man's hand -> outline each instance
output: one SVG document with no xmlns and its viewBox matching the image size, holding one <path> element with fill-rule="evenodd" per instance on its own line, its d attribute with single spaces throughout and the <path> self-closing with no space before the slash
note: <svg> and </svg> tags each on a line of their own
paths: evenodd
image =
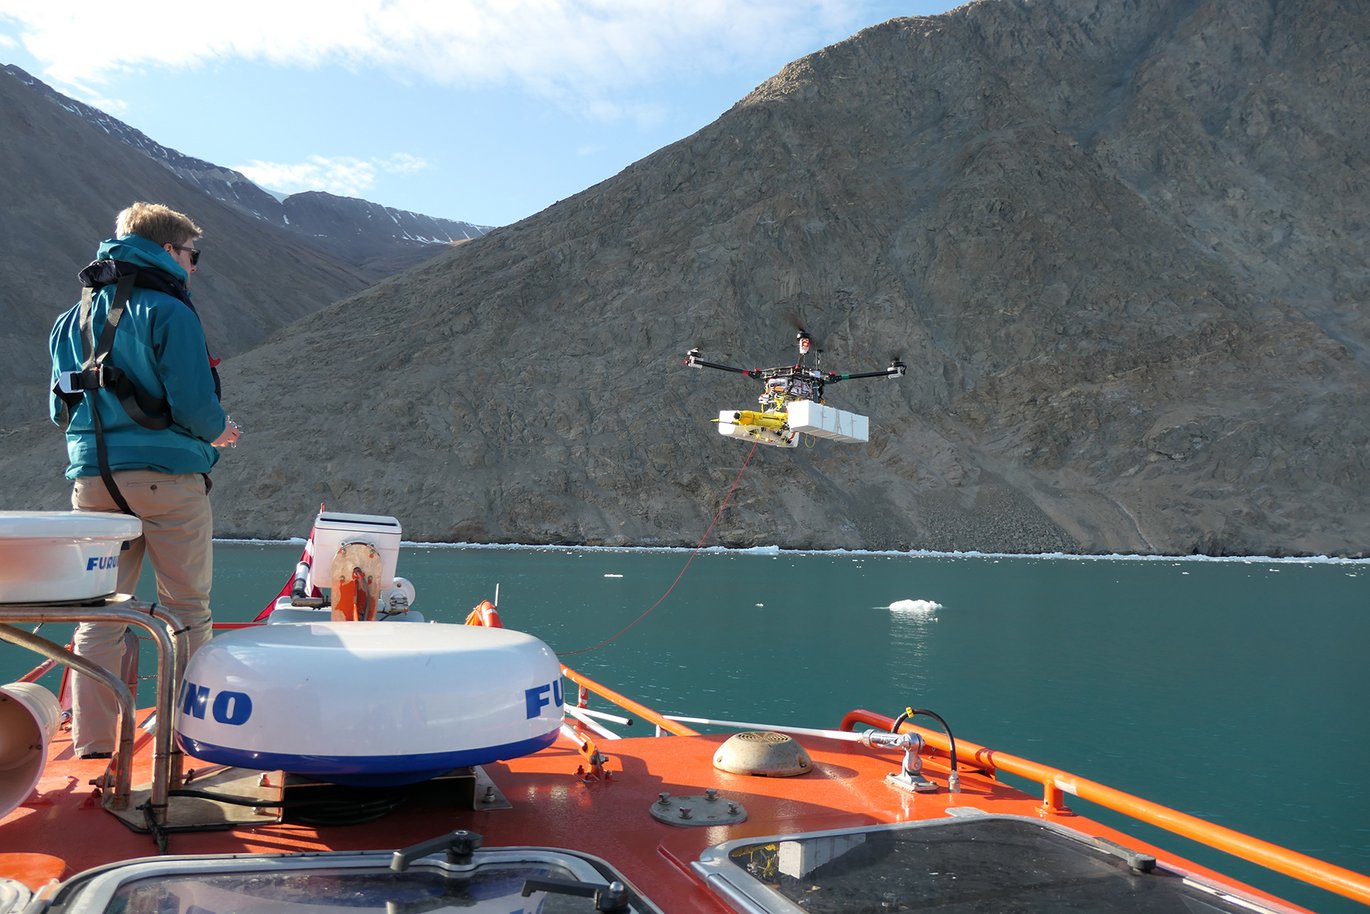
<svg viewBox="0 0 1370 914">
<path fill-rule="evenodd" d="M 241 436 L 242 430 L 240 426 L 233 421 L 231 417 L 226 417 L 226 424 L 223 432 L 210 444 L 217 448 L 234 448 Z"/>
</svg>

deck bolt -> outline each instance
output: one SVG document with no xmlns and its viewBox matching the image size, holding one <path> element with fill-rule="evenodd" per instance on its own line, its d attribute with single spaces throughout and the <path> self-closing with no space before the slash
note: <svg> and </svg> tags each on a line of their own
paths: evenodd
<svg viewBox="0 0 1370 914">
<path fill-rule="evenodd" d="M 670 793 L 662 792 L 657 795 L 659 796 L 658 805 L 665 806 L 669 806 Z"/>
<path fill-rule="evenodd" d="M 483 802 L 488 804 L 495 802 L 495 792 L 492 785 L 486 785 Z"/>
<path fill-rule="evenodd" d="M 718 792 L 716 788 L 706 788 L 706 800 L 710 802 L 716 801 L 718 797 Z"/>
<path fill-rule="evenodd" d="M 729 802 L 728 805 L 729 813 L 733 815 L 738 814 L 738 806 L 736 802 Z"/>
<path fill-rule="evenodd" d="M 687 807 L 679 807 L 679 815 L 681 819 L 689 819 L 692 817 L 691 810 Z"/>
</svg>

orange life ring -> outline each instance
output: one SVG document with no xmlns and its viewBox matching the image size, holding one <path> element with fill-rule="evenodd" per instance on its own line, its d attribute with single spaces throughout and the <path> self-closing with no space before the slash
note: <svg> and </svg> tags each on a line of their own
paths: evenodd
<svg viewBox="0 0 1370 914">
<path fill-rule="evenodd" d="M 484 600 L 473 608 L 464 621 L 466 625 L 499 628 L 503 628 L 496 606 L 488 600 Z"/>
</svg>

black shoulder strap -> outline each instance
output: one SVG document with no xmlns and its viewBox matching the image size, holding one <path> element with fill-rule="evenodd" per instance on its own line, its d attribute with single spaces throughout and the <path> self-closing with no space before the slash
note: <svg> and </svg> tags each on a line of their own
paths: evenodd
<svg viewBox="0 0 1370 914">
<path fill-rule="evenodd" d="M 72 387 L 83 392 L 90 410 L 96 446 L 97 461 L 102 479 L 113 500 L 123 513 L 137 517 L 115 482 L 109 462 L 102 420 L 99 412 L 96 393 L 102 387 L 108 386 L 116 393 L 125 409 L 129 410 L 129 399 L 141 411 L 133 385 L 112 365 L 107 363 L 117 328 L 129 300 L 134 283 L 134 275 L 120 275 L 98 346 L 93 341 L 92 290 L 89 286 L 83 289 L 80 311 L 80 326 L 83 350 L 82 369 Z M 82 394 L 71 391 L 65 395 L 55 390 L 64 402 L 64 419 L 69 420 L 69 409 L 73 405 L 72 396 L 79 398 Z M 130 410 L 129 415 L 137 421 L 139 417 Z"/>
<path fill-rule="evenodd" d="M 79 307 L 79 326 L 82 342 L 82 363 L 79 371 L 61 373 L 51 392 L 61 402 L 59 424 L 63 432 L 67 431 L 71 418 L 71 413 L 84 399 L 85 391 L 99 388 L 104 385 L 97 371 L 93 369 L 94 362 L 93 355 L 95 349 L 92 326 L 92 306 L 93 292 L 91 286 L 84 286 Z"/>
<path fill-rule="evenodd" d="M 91 411 L 96 443 L 97 459 L 101 477 L 109 493 L 116 504 L 123 513 L 136 517 L 138 516 L 129 505 L 115 481 L 109 463 L 102 423 L 93 391 L 87 391 L 88 401 Z"/>
<path fill-rule="evenodd" d="M 106 321 L 95 355 L 96 367 L 103 371 L 106 386 L 112 388 L 128 415 L 141 426 L 153 430 L 167 429 L 171 424 L 170 406 L 165 399 L 148 394 L 136 385 L 116 366 L 108 361 L 115 333 L 129 301 L 137 274 L 121 275 L 116 288 L 115 297 L 107 314 Z"/>
<path fill-rule="evenodd" d="M 82 302 L 81 325 L 86 368 L 105 364 L 111 352 L 115 334 L 131 296 L 135 278 L 134 274 L 128 273 L 120 276 L 117 282 L 114 298 L 107 313 L 105 323 L 98 345 L 92 347 L 91 342 L 93 334 L 91 301 L 93 296 L 90 287 L 83 289 Z"/>
</svg>

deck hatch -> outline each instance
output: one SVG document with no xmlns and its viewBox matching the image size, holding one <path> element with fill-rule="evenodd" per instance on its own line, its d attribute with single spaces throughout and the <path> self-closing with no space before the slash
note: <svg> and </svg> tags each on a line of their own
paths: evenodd
<svg viewBox="0 0 1370 914">
<path fill-rule="evenodd" d="M 147 859 L 99 869 L 65 883 L 49 910 L 66 914 L 152 911 L 161 914 L 363 914 L 367 912 L 422 912 L 459 910 L 482 914 L 554 911 L 563 912 L 594 911 L 590 899 L 540 891 L 523 896 L 525 883 L 571 882 L 597 886 L 623 878 L 600 859 L 546 848 L 499 848 L 476 851 L 468 864 L 450 864 L 441 853 L 415 860 L 403 873 L 391 870 L 392 852 L 334 853 L 265 856 L 229 855 Z M 627 913 L 658 914 L 657 909 L 629 889 Z"/>
<path fill-rule="evenodd" d="M 852 914 L 859 911 L 927 911 L 992 914 L 1010 910 L 1020 914 L 1068 911 L 1203 914 L 1224 912 L 1283 911 L 1224 895 L 1161 866 L 1134 868 L 1137 857 L 1055 824 L 1009 816 L 977 815 L 936 821 L 731 841 L 707 850 L 694 865 L 696 872 L 740 910 L 757 914 Z"/>
</svg>

